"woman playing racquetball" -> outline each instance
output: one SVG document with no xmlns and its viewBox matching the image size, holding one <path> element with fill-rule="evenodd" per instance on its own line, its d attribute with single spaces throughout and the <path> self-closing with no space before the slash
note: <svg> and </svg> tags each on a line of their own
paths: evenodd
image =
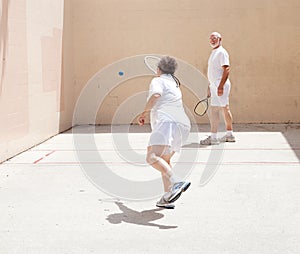
<svg viewBox="0 0 300 254">
<path fill-rule="evenodd" d="M 178 178 L 173 172 L 170 161 L 174 154 L 180 150 L 181 146 L 187 139 L 190 131 L 190 122 L 184 110 L 182 100 L 182 95 L 179 84 L 173 76 L 178 64 L 175 59 L 167 56 L 158 61 L 157 72 L 158 77 L 153 78 L 150 85 L 149 94 L 146 105 L 143 112 L 138 119 L 140 125 L 144 125 L 146 115 L 150 113 L 151 130 L 152 130 L 147 150 L 147 161 L 152 167 L 161 172 L 164 189 L 165 192 L 156 205 L 165 208 L 174 208 L 174 202 L 179 198 L 182 193 L 187 190 L 191 183 Z"/>
</svg>

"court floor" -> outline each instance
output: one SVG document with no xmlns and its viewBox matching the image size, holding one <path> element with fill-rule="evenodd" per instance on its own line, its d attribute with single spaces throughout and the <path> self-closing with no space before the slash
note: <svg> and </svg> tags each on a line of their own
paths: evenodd
<svg viewBox="0 0 300 254">
<path fill-rule="evenodd" d="M 178 175 L 191 181 L 193 185 L 176 201 L 174 210 L 165 210 L 154 206 L 162 191 L 159 173 L 145 163 L 146 148 L 149 135 L 149 127 L 127 126 L 80 126 L 52 138 L 1 164 L 0 165 L 0 253 L 73 253 L 207 253 L 281 253 L 300 253 L 300 124 L 237 125 L 235 129 L 236 142 L 204 147 L 199 145 L 199 141 L 208 135 L 209 126 L 205 125 L 194 126 L 188 140 L 179 154 L 175 155 L 173 161 L 174 169 Z"/>
</svg>

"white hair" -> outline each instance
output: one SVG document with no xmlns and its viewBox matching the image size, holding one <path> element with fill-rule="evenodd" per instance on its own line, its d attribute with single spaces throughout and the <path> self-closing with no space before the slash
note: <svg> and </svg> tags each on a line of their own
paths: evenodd
<svg viewBox="0 0 300 254">
<path fill-rule="evenodd" d="M 176 70 L 178 65 L 175 59 L 171 57 L 167 56 L 165 56 L 159 61 L 158 66 L 158 68 L 163 72 L 161 73 L 170 74 L 174 74 L 175 70 Z"/>
<path fill-rule="evenodd" d="M 213 35 L 217 37 L 218 38 L 222 38 L 221 34 L 217 32 L 214 32 L 210 34 Z"/>
</svg>

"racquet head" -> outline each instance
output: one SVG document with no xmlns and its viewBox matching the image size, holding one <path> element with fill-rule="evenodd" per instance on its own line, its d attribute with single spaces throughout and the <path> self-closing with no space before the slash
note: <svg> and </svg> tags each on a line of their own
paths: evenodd
<svg viewBox="0 0 300 254">
<path fill-rule="evenodd" d="M 197 103 L 194 109 L 194 113 L 199 116 L 201 116 L 205 115 L 206 111 L 207 113 L 208 107 L 208 98 L 206 98 L 202 100 Z"/>
<path fill-rule="evenodd" d="M 145 56 L 144 61 L 145 64 L 148 68 L 149 69 L 155 74 L 157 74 L 157 68 L 158 64 L 161 59 L 162 58 L 160 58 L 156 56 Z"/>
</svg>

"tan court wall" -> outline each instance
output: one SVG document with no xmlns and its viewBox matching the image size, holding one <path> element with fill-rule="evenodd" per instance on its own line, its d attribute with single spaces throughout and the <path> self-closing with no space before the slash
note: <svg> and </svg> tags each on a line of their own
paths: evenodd
<svg viewBox="0 0 300 254">
<path fill-rule="evenodd" d="M 61 72 L 63 13 L 63 2 L 59 0 L 0 0 L 1 25 L 0 34 L 0 53 L 1 57 L 0 76 L 0 162 L 5 160 L 22 151 L 37 144 L 58 133 L 59 129 Z"/>
<path fill-rule="evenodd" d="M 209 34 L 213 31 L 219 31 L 223 36 L 223 45 L 230 52 L 232 89 L 231 98 L 231 107 L 235 123 L 273 123 L 300 122 L 300 55 L 297 49 L 300 41 L 300 2 L 296 0 L 254 0 L 250 1 L 230 0 L 223 1 L 219 0 L 210 1 L 204 0 L 128 0 L 124 1 L 116 0 L 91 0 L 87 1 L 75 0 L 66 0 L 65 23 L 64 30 L 69 35 L 64 37 L 64 43 L 70 47 L 64 49 L 64 74 L 63 85 L 65 90 L 63 99 L 68 101 L 65 105 L 66 109 L 62 113 L 61 126 L 71 126 L 71 115 L 76 100 L 84 87 L 92 76 L 104 67 L 120 59 L 136 55 L 152 53 L 175 56 L 193 65 L 205 75 L 207 70 L 207 60 L 211 51 L 208 41 Z M 102 124 L 107 124 L 111 123 L 113 115 L 124 100 L 138 92 L 147 90 L 149 82 L 148 78 L 138 78 L 124 83 L 112 91 L 106 94 L 106 100 L 101 106 L 95 123 Z M 192 94 L 184 89 L 184 102 L 191 110 L 195 99 Z M 128 123 L 127 118 L 120 118 L 118 123 Z M 202 119 L 197 118 L 196 122 L 208 122 L 208 118 Z M 74 100 L 70 99 L 70 91 Z M 135 105 L 142 108 L 144 105 Z M 128 113 L 133 109 L 128 108 Z"/>
<path fill-rule="evenodd" d="M 232 69 L 230 77 L 233 85 L 231 97 L 231 106 L 235 123 L 271 123 L 300 122 L 299 106 L 300 102 L 300 55 L 297 49 L 300 41 L 300 2 L 296 0 L 254 0 L 250 1 L 230 0 L 224 1 L 188 0 L 125 0 L 64 0 L 1 0 L 0 59 L 0 162 L 72 126 L 73 113 L 76 102 L 83 89 L 92 76 L 106 66 L 120 59 L 136 55 L 152 53 L 175 56 L 193 65 L 202 73 L 206 73 L 207 61 L 210 51 L 208 43 L 208 35 L 215 30 L 223 34 L 223 45 L 230 53 Z M 95 123 L 102 124 L 110 124 L 115 113 L 123 102 L 129 97 L 147 90 L 150 77 L 139 77 L 126 82 L 110 92 L 105 92 L 105 102 L 100 106 Z M 195 94 L 183 87 L 184 99 L 187 109 L 192 109 L 195 99 Z M 120 117 L 115 123 L 128 123 L 128 117 Z M 196 118 L 197 122 L 208 122 L 207 118 L 202 119 Z M 133 107 L 144 107 L 141 103 Z M 133 110 L 128 108 L 129 113 Z"/>
</svg>

